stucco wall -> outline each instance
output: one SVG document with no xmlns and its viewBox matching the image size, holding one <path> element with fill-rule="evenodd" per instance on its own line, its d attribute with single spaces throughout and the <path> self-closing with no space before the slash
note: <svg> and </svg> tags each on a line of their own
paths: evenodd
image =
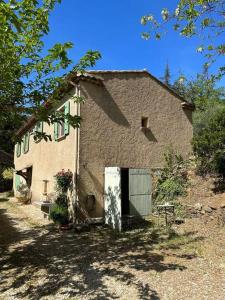
<svg viewBox="0 0 225 300">
<path fill-rule="evenodd" d="M 87 194 L 94 194 L 97 201 L 95 207 L 89 207 L 89 211 L 92 216 L 102 216 L 104 207 L 103 196 L 104 186 L 104 168 L 108 166 L 115 166 L 131 168 L 158 168 L 163 167 L 163 155 L 169 146 L 185 157 L 191 152 L 192 126 L 192 112 L 189 110 L 184 110 L 181 105 L 182 101 L 169 92 L 153 79 L 146 73 L 98 73 L 104 80 L 104 87 L 98 86 L 91 83 L 82 82 L 81 90 L 86 98 L 85 104 L 81 106 L 81 118 L 82 116 L 80 143 L 80 198 L 85 204 L 87 199 Z M 145 131 L 141 130 L 141 121 L 142 117 L 148 117 L 149 123 L 149 129 Z"/>
<path fill-rule="evenodd" d="M 43 196 L 44 186 L 43 180 L 48 180 L 48 193 L 53 193 L 55 190 L 55 180 L 53 176 L 62 169 L 71 169 L 74 173 L 75 165 L 75 157 L 76 145 L 75 130 L 70 125 L 70 130 L 69 134 L 62 139 L 58 141 L 54 141 L 54 125 L 49 126 L 47 123 L 44 123 L 43 131 L 51 135 L 53 140 L 46 142 L 43 140 L 37 143 L 33 139 L 33 135 L 30 136 L 29 151 L 24 154 L 22 150 L 20 158 L 16 156 L 16 148 L 15 151 L 15 158 L 14 156 L 15 168 L 17 170 L 21 170 L 28 167 L 32 166 L 32 183 L 31 187 L 32 195 L 32 202 L 44 200 Z M 75 116 L 76 110 L 76 105 L 72 98 L 75 93 L 75 90 L 72 90 L 62 101 L 62 105 L 60 105 L 59 109 L 63 106 L 66 101 L 70 101 L 70 113 Z M 14 182 L 15 185 L 15 179 Z"/>
</svg>

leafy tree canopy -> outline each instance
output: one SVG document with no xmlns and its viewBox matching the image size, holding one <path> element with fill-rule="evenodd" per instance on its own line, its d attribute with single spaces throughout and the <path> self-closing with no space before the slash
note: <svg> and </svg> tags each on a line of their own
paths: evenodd
<svg viewBox="0 0 225 300">
<path fill-rule="evenodd" d="M 163 82 L 163 83 L 169 87 L 171 86 L 171 74 L 169 66 L 169 64 L 167 63 L 165 68 L 164 75 L 162 78 L 160 78 Z"/>
<path fill-rule="evenodd" d="M 7 0 L 9 1 L 0 0 L 0 7 L 0 79 L 0 135 L 7 131 L 11 134 L 21 123 L 23 119 L 32 114 L 34 114 L 38 120 L 44 121 L 50 124 L 54 122 L 62 122 L 62 116 L 54 114 L 49 114 L 49 110 L 43 105 L 48 99 L 48 103 L 55 104 L 60 100 L 60 88 L 65 82 L 65 76 L 57 75 L 70 67 L 72 62 L 67 53 L 73 46 L 72 42 L 67 42 L 62 44 L 58 43 L 48 50 L 47 55 L 44 55 L 44 46 L 43 37 L 49 33 L 49 16 L 56 4 L 62 2 L 59 0 L 44 0 L 40 1 L 34 0 Z M 86 68 L 94 66 L 96 60 L 100 58 L 100 52 L 89 50 L 72 69 L 73 72 L 83 72 Z M 79 126 L 80 119 L 76 116 L 67 116 L 71 126 Z"/>
<path fill-rule="evenodd" d="M 183 74 L 169 86 L 187 100 L 195 104 L 196 109 L 193 114 L 193 125 L 194 129 L 193 148 L 195 154 L 197 158 L 198 166 L 198 171 L 202 174 L 213 173 L 225 178 L 225 102 L 225 93 L 224 88 L 217 88 L 217 82 L 218 78 L 210 74 L 209 76 L 206 68 L 202 74 L 197 74 L 196 78 L 192 80 L 187 80 Z"/>
<path fill-rule="evenodd" d="M 159 39 L 165 34 L 166 28 L 171 27 L 182 36 L 187 37 L 191 37 L 195 35 L 201 36 L 204 43 L 198 46 L 197 51 L 205 54 L 208 59 L 207 65 L 211 63 L 219 56 L 224 55 L 225 51 L 225 44 L 221 42 L 220 36 L 222 37 L 224 33 L 225 22 L 224 18 L 225 10 L 225 0 L 179 0 L 177 5 L 172 12 L 165 8 L 163 8 L 161 12 L 161 20 L 150 14 L 143 16 L 141 20 L 142 24 L 149 28 L 143 34 L 143 38 L 148 39 L 152 37 Z M 220 77 L 224 73 L 225 69 L 222 65 L 220 71 Z"/>
<path fill-rule="evenodd" d="M 218 81 L 217 77 L 213 75 L 208 75 L 207 70 L 204 70 L 202 74 L 197 74 L 195 79 L 188 79 L 182 74 L 176 79 L 171 86 L 174 90 L 188 101 L 195 104 L 197 111 L 205 111 L 208 107 L 223 101 L 225 96 L 225 92 L 223 87 L 217 87 L 216 85 Z"/>
</svg>

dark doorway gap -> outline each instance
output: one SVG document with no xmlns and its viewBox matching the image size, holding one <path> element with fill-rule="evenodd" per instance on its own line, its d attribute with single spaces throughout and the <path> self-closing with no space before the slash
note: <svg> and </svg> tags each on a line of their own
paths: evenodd
<svg viewBox="0 0 225 300">
<path fill-rule="evenodd" d="M 124 168 L 122 169 L 121 170 L 121 194 L 122 216 L 125 215 L 129 215 L 129 180 L 129 170 L 128 168 Z"/>
</svg>

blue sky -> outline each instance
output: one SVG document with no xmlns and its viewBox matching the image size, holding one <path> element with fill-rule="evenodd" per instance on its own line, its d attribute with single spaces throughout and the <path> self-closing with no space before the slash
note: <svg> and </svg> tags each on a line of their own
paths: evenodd
<svg viewBox="0 0 225 300">
<path fill-rule="evenodd" d="M 102 59 L 98 61 L 95 69 L 148 69 L 155 76 L 159 78 L 163 75 L 166 63 L 169 63 L 173 80 L 181 72 L 190 78 L 195 76 L 196 73 L 201 71 L 204 60 L 202 55 L 196 52 L 197 46 L 203 42 L 196 38 L 189 39 L 181 37 L 176 33 L 171 30 L 161 41 L 152 40 L 146 41 L 141 38 L 141 33 L 146 29 L 140 23 L 141 16 L 150 13 L 159 15 L 162 8 L 167 7 L 171 9 L 175 8 L 177 1 L 173 0 L 168 1 L 162 0 L 115 0 L 111 1 L 101 0 L 64 0 L 61 5 L 57 5 L 50 18 L 50 33 L 45 39 L 47 49 L 57 42 L 73 41 L 74 45 L 74 49 L 70 52 L 70 56 L 75 63 L 89 49 L 101 51 Z M 216 64 L 211 71 L 214 71 L 217 66 Z"/>
</svg>

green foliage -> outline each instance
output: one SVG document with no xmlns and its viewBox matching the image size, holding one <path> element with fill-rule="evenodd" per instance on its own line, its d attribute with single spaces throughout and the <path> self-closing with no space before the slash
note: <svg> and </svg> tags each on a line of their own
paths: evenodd
<svg viewBox="0 0 225 300">
<path fill-rule="evenodd" d="M 8 168 L 4 169 L 4 170 L 2 174 L 2 177 L 7 180 L 12 180 L 13 178 L 13 169 L 11 168 Z"/>
<path fill-rule="evenodd" d="M 51 209 L 50 217 L 54 222 L 60 224 L 60 225 L 64 225 L 69 223 L 68 198 L 67 194 L 68 190 L 71 186 L 72 182 L 72 177 L 73 175 L 69 168 L 66 172 L 63 168 L 62 170 L 58 172 L 55 176 L 56 180 L 56 187 L 57 195 L 56 199 L 55 204 L 52 210 Z"/>
<path fill-rule="evenodd" d="M 63 194 L 59 194 L 56 199 L 55 203 L 59 206 L 63 207 L 68 208 L 68 200 L 67 195 Z"/>
<path fill-rule="evenodd" d="M 12 179 L 4 179 L 0 174 L 0 192 L 3 192 L 8 191 L 12 189 L 13 182 Z"/>
<path fill-rule="evenodd" d="M 204 110 L 202 110 L 196 109 L 196 110 L 193 115 L 194 134 L 196 136 L 200 134 L 201 134 L 202 130 L 207 127 L 210 119 L 216 117 L 217 113 L 225 107 L 225 102 L 220 101 L 216 102 L 215 100 L 215 103 L 211 105 L 210 106 L 210 102 L 206 105 Z"/>
<path fill-rule="evenodd" d="M 177 205 L 176 198 L 185 194 L 188 181 L 187 174 L 187 162 L 179 155 L 174 154 L 174 153 L 171 149 L 164 155 L 165 159 L 165 166 L 157 179 L 156 185 L 153 197 L 154 199 L 154 203 L 156 204 L 168 202 L 173 203 Z"/>
<path fill-rule="evenodd" d="M 221 43 L 219 39 L 224 33 L 224 28 L 225 24 L 224 17 L 224 0 L 208 0 L 210 1 L 202 0 L 179 0 L 177 5 L 172 12 L 165 8 L 163 8 L 161 12 L 161 21 L 151 14 L 143 16 L 141 20 L 142 25 L 149 27 L 143 34 L 143 39 L 148 39 L 153 36 L 157 39 L 161 38 L 166 31 L 165 28 L 172 28 L 182 36 L 190 38 L 195 35 L 197 36 L 201 36 L 203 41 L 205 41 L 205 45 L 199 45 L 196 52 L 204 53 L 207 58 L 212 62 L 219 56 L 225 54 L 225 45 Z M 224 72 L 224 68 L 223 65 L 220 69 L 221 77 Z"/>
<path fill-rule="evenodd" d="M 63 169 L 55 175 L 57 186 L 57 190 L 62 193 L 66 193 L 67 191 L 70 187 L 72 182 L 72 178 L 73 174 L 72 173 L 69 169 L 66 171 Z"/>
<path fill-rule="evenodd" d="M 217 82 L 217 78 L 213 75 L 209 76 L 207 68 L 204 68 L 203 74 L 197 74 L 196 78 L 192 80 L 186 80 L 185 76 L 181 76 L 170 86 L 173 90 L 183 97 L 189 102 L 194 103 L 196 108 L 193 114 L 193 119 L 194 133 L 198 134 L 201 130 L 207 126 L 209 119 L 225 106 L 225 92 L 223 87 L 219 88 L 216 86 Z"/>
<path fill-rule="evenodd" d="M 204 68 L 203 74 L 198 74 L 194 80 L 187 80 L 184 76 L 175 81 L 172 86 L 173 89 L 187 100 L 195 104 L 196 109 L 193 115 L 193 121 L 194 133 L 193 144 L 194 152 L 197 158 L 198 172 L 203 175 L 203 174 L 212 173 L 217 174 L 223 177 L 225 176 L 225 156 L 224 152 L 225 146 L 225 96 L 224 88 L 219 88 L 216 86 L 218 77 L 213 76 L 209 76 L 207 68 Z"/>
<path fill-rule="evenodd" d="M 180 181 L 176 180 L 175 180 L 172 178 L 167 178 L 169 179 L 165 179 L 165 181 L 162 181 L 158 188 L 157 192 L 158 194 L 157 200 L 161 200 L 162 199 L 166 201 L 170 201 L 175 199 L 177 197 L 183 195 L 184 190 L 183 186 Z"/>
<path fill-rule="evenodd" d="M 20 195 L 17 197 L 19 201 L 20 201 L 24 204 L 26 204 L 30 203 L 31 199 L 31 192 L 27 185 L 27 184 L 22 183 L 18 186 L 17 191 L 18 191 Z"/>
<path fill-rule="evenodd" d="M 62 206 L 55 204 L 51 210 L 50 215 L 50 219 L 54 221 L 53 222 L 60 225 L 64 225 L 68 224 L 69 220 L 68 211 L 68 209 Z"/>
<path fill-rule="evenodd" d="M 10 0 L 6 1 L 0 1 L 0 38 L 1 42 L 0 47 L 0 109 L 0 128 L 3 129 L 2 136 L 7 130 L 11 130 L 9 136 L 20 126 L 22 121 L 32 114 L 34 114 L 37 120 L 49 123 L 60 122 L 60 116 L 55 115 L 48 109 L 58 104 L 61 99 L 62 92 L 67 85 L 68 87 L 67 77 L 58 75 L 64 70 L 68 70 L 72 62 L 68 55 L 67 51 L 73 47 L 72 43 L 68 42 L 62 44 L 58 43 L 54 45 L 48 50 L 47 55 L 43 55 L 44 44 L 43 39 L 49 32 L 49 16 L 56 4 L 62 2 L 59 0 L 44 0 L 38 1 L 34 0 L 30 1 L 24 0 Z M 76 72 L 83 72 L 85 68 L 92 67 L 101 56 L 99 52 L 90 50 L 84 55 L 71 71 Z M 74 127 L 80 120 L 68 115 L 68 122 Z"/>
<path fill-rule="evenodd" d="M 197 74 L 195 78 L 191 80 L 187 80 L 183 74 L 172 84 L 172 88 L 189 102 L 194 103 L 197 111 L 203 111 L 207 110 L 209 106 L 213 106 L 219 103 L 223 103 L 224 98 L 225 94 L 224 88 L 220 88 L 216 87 L 218 79 L 217 77 L 213 75 L 209 76 L 208 71 L 208 67 L 204 67 L 202 74 Z"/>
<path fill-rule="evenodd" d="M 207 124 L 203 127 L 197 132 L 195 134 L 193 141 L 194 152 L 198 158 L 198 169 L 201 174 L 214 173 L 218 174 L 225 178 L 225 116 L 225 105 L 219 109 L 213 114 L 208 118 Z"/>
<path fill-rule="evenodd" d="M 162 79 L 163 83 L 169 87 L 170 87 L 171 83 L 171 74 L 169 66 L 169 64 L 167 63 L 165 68 L 164 75 L 161 79 Z"/>
</svg>

